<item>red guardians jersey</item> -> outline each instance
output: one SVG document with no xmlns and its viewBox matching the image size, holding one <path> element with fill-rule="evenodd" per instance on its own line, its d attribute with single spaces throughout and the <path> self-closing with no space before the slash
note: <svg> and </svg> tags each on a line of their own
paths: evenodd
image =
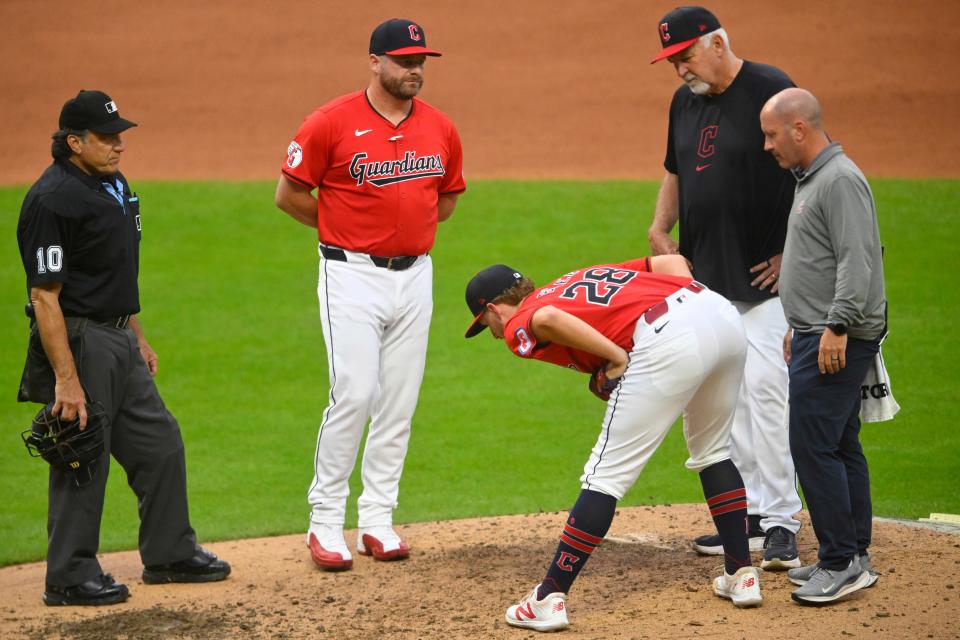
<svg viewBox="0 0 960 640">
<path fill-rule="evenodd" d="M 367 100 L 365 91 L 357 91 L 334 100 L 318 109 L 306 118 L 288 148 L 282 171 L 287 178 L 310 188 L 317 188 L 319 238 L 322 243 L 349 250 L 380 256 L 412 256 L 424 254 L 433 246 L 437 223 L 438 195 L 463 192 L 466 187 L 462 174 L 462 151 L 459 136 L 453 124 L 445 114 L 415 97 L 410 114 L 397 127 L 382 117 Z"/>
<path fill-rule="evenodd" d="M 642 258 L 617 264 L 598 265 L 581 269 L 562 276 L 549 285 L 536 290 L 523 300 L 517 312 L 504 326 L 504 338 L 508 347 L 518 356 L 545 361 L 584 372 L 592 372 L 606 363 L 600 358 L 584 351 L 550 343 L 538 344 L 531 328 L 531 318 L 538 309 L 550 305 L 581 319 L 628 352 L 632 349 L 636 323 L 646 310 L 691 282 L 692 278 L 650 273 L 648 258 Z"/>
</svg>

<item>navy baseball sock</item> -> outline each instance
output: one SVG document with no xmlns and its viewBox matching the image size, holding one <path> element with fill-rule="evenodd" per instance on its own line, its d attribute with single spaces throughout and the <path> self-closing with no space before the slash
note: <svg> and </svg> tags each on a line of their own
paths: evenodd
<svg viewBox="0 0 960 640">
<path fill-rule="evenodd" d="M 567 593 L 582 568 L 594 550 L 602 541 L 609 528 L 615 513 L 617 499 L 609 495 L 589 490 L 583 490 L 570 513 L 560 538 L 556 553 L 547 573 L 538 590 L 537 599 L 541 600 L 550 593 L 559 592 Z"/>
<path fill-rule="evenodd" d="M 704 468 L 699 474 L 707 503 L 712 517 L 723 544 L 725 569 L 727 575 L 732 575 L 742 567 L 751 565 L 747 532 L 748 527 L 746 494 L 741 475 L 732 461 L 728 459 Z"/>
</svg>

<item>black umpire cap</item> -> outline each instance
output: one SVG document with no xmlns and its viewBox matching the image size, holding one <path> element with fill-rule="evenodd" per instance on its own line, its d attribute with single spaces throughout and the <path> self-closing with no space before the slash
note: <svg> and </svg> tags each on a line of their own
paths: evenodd
<svg viewBox="0 0 960 640">
<path fill-rule="evenodd" d="M 120 117 L 116 103 L 111 97 L 102 91 L 94 90 L 81 90 L 76 97 L 69 100 L 64 104 L 59 117 L 59 129 L 88 130 L 102 134 L 114 134 L 119 133 L 137 125 L 133 122 Z"/>
</svg>

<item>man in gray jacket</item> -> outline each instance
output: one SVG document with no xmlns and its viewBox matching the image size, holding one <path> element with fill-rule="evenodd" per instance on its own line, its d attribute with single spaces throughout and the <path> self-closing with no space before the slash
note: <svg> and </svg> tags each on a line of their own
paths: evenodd
<svg viewBox="0 0 960 640">
<path fill-rule="evenodd" d="M 789 580 L 802 586 L 791 595 L 800 604 L 825 604 L 876 582 L 867 551 L 871 538 L 872 511 L 867 463 L 859 441 L 861 385 L 886 330 L 886 303 L 877 216 L 871 190 L 861 171 L 822 130 L 820 104 L 810 92 L 792 87 L 772 96 L 759 116 L 767 149 L 782 167 L 794 170 L 797 186 L 790 216 L 780 278 L 780 296 L 793 339 L 785 340 L 784 353 L 789 365 L 790 443 L 792 454 L 820 547 L 818 564 L 790 570 Z"/>
</svg>

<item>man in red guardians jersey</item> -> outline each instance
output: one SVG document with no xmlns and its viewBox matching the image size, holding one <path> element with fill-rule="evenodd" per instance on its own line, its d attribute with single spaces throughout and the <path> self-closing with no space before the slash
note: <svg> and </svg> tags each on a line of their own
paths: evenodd
<svg viewBox="0 0 960 640">
<path fill-rule="evenodd" d="M 747 345 L 739 313 L 726 299 L 692 279 L 683 256 L 669 255 L 587 267 L 570 272 L 540 288 L 508 266 L 496 265 L 479 272 L 467 285 L 466 300 L 474 319 L 465 337 L 476 335 L 486 328 L 520 358 L 546 361 L 590 375 L 590 390 L 607 402 L 599 437 L 580 477 L 582 492 L 569 514 L 555 554 L 542 581 L 517 604 L 506 609 L 507 623 L 544 632 L 568 627 L 565 598 L 575 578 L 608 531 L 618 502 L 632 485 L 681 412 L 686 416 L 684 433 L 690 455 L 685 466 L 699 473 L 711 514 L 723 541 L 725 570 L 712 584 L 716 595 L 729 599 L 740 608 L 762 603 L 758 570 L 751 566 L 747 534 L 747 505 L 742 477 L 730 457 L 730 433 Z"/>
</svg>

